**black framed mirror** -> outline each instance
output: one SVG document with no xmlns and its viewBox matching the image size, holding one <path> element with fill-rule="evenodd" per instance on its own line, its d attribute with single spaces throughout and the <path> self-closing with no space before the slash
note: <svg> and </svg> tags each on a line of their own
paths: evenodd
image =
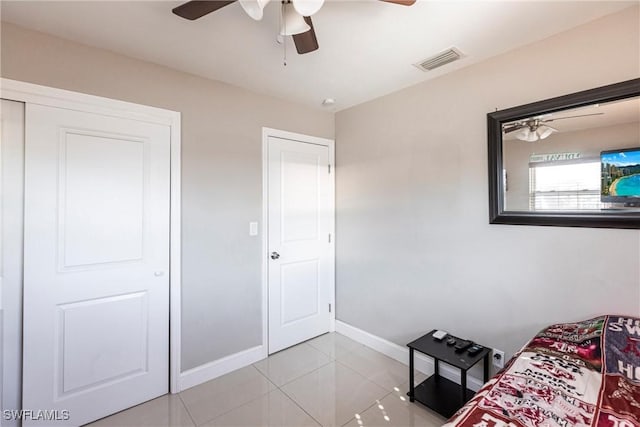
<svg viewBox="0 0 640 427">
<path fill-rule="evenodd" d="M 615 228 L 640 228 L 640 78 L 490 113 L 487 115 L 488 133 L 490 224 L 503 224 Z"/>
</svg>

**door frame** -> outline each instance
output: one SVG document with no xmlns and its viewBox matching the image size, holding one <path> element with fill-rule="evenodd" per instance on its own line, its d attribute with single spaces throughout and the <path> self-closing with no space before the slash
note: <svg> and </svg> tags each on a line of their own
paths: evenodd
<svg viewBox="0 0 640 427">
<path fill-rule="evenodd" d="M 170 393 L 180 392 L 181 344 L 181 113 L 174 111 L 60 89 L 0 77 L 0 98 L 26 103 L 36 104 L 121 118 L 129 119 L 170 126 L 170 255 L 169 294 L 170 298 L 169 315 L 169 387 Z"/>
<path fill-rule="evenodd" d="M 19 117 L 10 118 L 8 122 L 23 125 L 20 129 L 2 124 L 2 131 L 8 131 L 12 133 L 7 141 L 3 139 L 3 145 L 0 149 L 0 186 L 3 192 L 0 202 L 0 262 L 2 270 L 0 276 L 1 293 L 0 298 L 1 327 L 0 336 L 0 378 L 0 401 L 4 406 L 5 400 L 10 400 L 13 405 L 2 409 L 13 409 L 20 404 L 22 396 L 22 364 L 21 357 L 22 342 L 21 329 L 12 332 L 9 328 L 15 325 L 20 329 L 22 322 L 22 288 L 10 290 L 5 287 L 22 282 L 23 272 L 13 270 L 7 262 L 14 262 L 20 271 L 24 257 L 20 250 L 11 260 L 11 251 L 3 248 L 21 248 L 24 236 L 24 145 L 25 134 L 24 123 L 24 104 L 7 100 L 9 111 L 16 107 L 20 109 Z M 0 425 L 19 425 L 17 420 L 7 420 L 1 419 Z M 17 301 L 15 305 L 4 305 L 8 302 Z M 17 226 L 16 230 L 9 230 L 10 225 Z M 11 183 L 6 189 L 7 178 Z M 7 112 L 3 111 L 3 122 Z M 7 276 L 11 277 L 12 281 L 7 281 Z M 5 100 L 0 100 L 4 105 Z M 12 119 L 18 119 L 15 123 Z"/>
<path fill-rule="evenodd" d="M 268 258 L 269 254 L 268 247 L 268 201 L 269 181 L 268 177 L 269 167 L 269 156 L 268 145 L 269 137 L 275 137 L 296 142 L 313 144 L 327 147 L 329 152 L 329 164 L 331 168 L 329 187 L 329 206 L 331 212 L 329 216 L 329 229 L 332 237 L 329 247 L 329 269 L 330 273 L 329 288 L 329 302 L 332 308 L 330 313 L 329 332 L 335 331 L 335 315 L 336 311 L 335 296 L 335 243 L 336 239 L 335 224 L 335 141 L 330 139 L 322 138 L 265 127 L 262 127 L 262 134 L 262 246 L 261 251 L 262 261 L 261 265 L 262 285 L 262 339 L 265 359 L 269 354 L 268 319 L 269 301 L 268 282 Z"/>
</svg>

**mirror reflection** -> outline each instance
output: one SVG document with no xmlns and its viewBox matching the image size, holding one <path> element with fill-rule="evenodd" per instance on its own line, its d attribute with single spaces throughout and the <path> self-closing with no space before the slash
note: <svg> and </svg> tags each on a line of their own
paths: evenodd
<svg viewBox="0 0 640 427">
<path fill-rule="evenodd" d="M 502 128 L 503 175 L 504 183 L 504 211 L 527 211 L 532 212 L 573 211 L 581 212 L 614 210 L 637 211 L 640 207 L 640 97 L 560 111 L 503 123 Z"/>
</svg>

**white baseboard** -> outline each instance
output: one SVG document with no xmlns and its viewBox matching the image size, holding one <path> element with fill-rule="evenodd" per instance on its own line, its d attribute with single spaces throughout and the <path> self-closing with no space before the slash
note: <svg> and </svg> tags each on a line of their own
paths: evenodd
<svg viewBox="0 0 640 427">
<path fill-rule="evenodd" d="M 225 357 L 221 359 L 190 369 L 181 373 L 179 380 L 179 392 L 211 380 L 238 369 L 242 368 L 265 358 L 266 354 L 265 347 L 261 345 Z"/>
<path fill-rule="evenodd" d="M 336 320 L 336 332 L 346 336 L 360 343 L 392 358 L 408 366 L 409 362 L 409 349 L 382 338 L 338 320 Z M 414 365 L 415 369 L 427 375 L 432 375 L 434 372 L 434 363 L 432 358 L 423 355 L 416 352 L 414 358 Z M 441 363 L 439 371 L 441 376 L 454 382 L 460 385 L 460 372 L 457 368 Z M 467 387 L 474 391 L 478 391 L 484 384 L 482 380 L 469 375 L 467 376 Z"/>
</svg>

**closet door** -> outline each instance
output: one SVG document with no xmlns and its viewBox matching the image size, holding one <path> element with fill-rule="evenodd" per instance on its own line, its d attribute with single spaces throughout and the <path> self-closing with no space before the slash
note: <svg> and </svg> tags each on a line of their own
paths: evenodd
<svg viewBox="0 0 640 427">
<path fill-rule="evenodd" d="M 169 318 L 169 234 L 170 130 L 167 126 L 91 113 L 27 104 L 26 109 L 24 310 L 23 408 L 33 410 L 51 410 L 24 421 L 25 425 L 81 425 L 164 394 L 168 392 Z"/>
</svg>

